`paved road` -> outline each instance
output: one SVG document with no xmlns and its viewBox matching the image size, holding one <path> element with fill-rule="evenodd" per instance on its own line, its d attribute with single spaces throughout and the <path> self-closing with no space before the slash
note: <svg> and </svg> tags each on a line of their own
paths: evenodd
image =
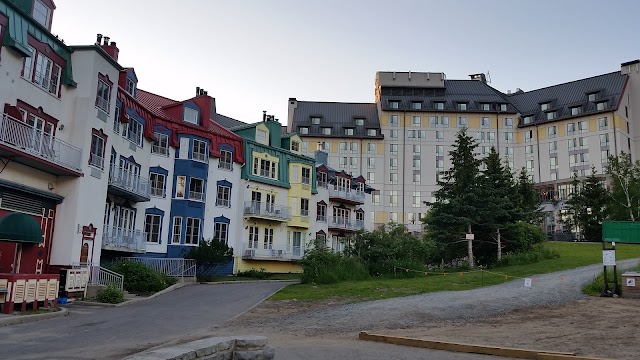
<svg viewBox="0 0 640 360">
<path fill-rule="evenodd" d="M 0 327 L 0 359 L 63 359 L 67 360 L 80 359 L 119 359 L 126 355 L 159 345 L 178 338 L 196 336 L 200 333 L 204 334 L 250 308 L 275 291 L 285 286 L 287 283 L 274 282 L 270 283 L 251 283 L 220 285 L 197 285 L 185 287 L 149 300 L 117 308 L 105 308 L 81 306 L 71 306 L 69 316 L 18 325 Z"/>
</svg>

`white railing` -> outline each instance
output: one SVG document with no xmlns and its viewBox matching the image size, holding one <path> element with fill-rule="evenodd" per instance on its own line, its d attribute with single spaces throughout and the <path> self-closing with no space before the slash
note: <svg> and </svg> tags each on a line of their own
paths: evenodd
<svg viewBox="0 0 640 360">
<path fill-rule="evenodd" d="M 104 160 L 103 157 L 92 153 L 90 155 L 90 159 L 89 161 L 91 165 L 101 169 L 103 169 L 104 164 L 103 161 Z"/>
<path fill-rule="evenodd" d="M 12 117 L 7 114 L 3 114 L 0 123 L 0 143 L 50 162 L 81 173 L 81 161 L 82 153 L 81 149 L 73 146 L 32 127 L 23 122 Z"/>
<path fill-rule="evenodd" d="M 200 201 L 204 201 L 205 196 L 204 192 L 189 191 L 189 199 L 192 200 Z"/>
<path fill-rule="evenodd" d="M 192 157 L 193 160 L 201 161 L 202 162 L 206 162 L 206 154 L 202 153 L 193 152 Z"/>
<path fill-rule="evenodd" d="M 277 219 L 286 220 L 290 219 L 290 208 L 285 206 L 272 204 L 265 202 L 249 201 L 244 202 L 244 215 L 248 215 L 263 216 L 272 218 Z"/>
<path fill-rule="evenodd" d="M 303 254 L 301 246 L 294 246 L 291 251 L 286 249 L 283 247 L 273 247 L 265 249 L 261 242 L 257 248 L 250 248 L 245 244 L 242 251 L 242 258 L 252 260 L 265 260 L 286 261 L 297 260 L 301 259 Z"/>
<path fill-rule="evenodd" d="M 120 258 L 123 260 L 132 262 L 143 263 L 148 267 L 156 271 L 172 277 L 195 277 L 197 268 L 195 259 L 173 258 L 153 258 L 131 257 Z"/>
<path fill-rule="evenodd" d="M 89 284 L 91 285 L 114 286 L 121 290 L 123 289 L 123 282 L 124 276 L 120 274 L 110 270 L 102 267 L 98 265 L 88 265 L 89 269 Z"/>
<path fill-rule="evenodd" d="M 338 216 L 334 216 L 330 218 L 329 227 L 338 228 L 348 230 L 359 230 L 364 229 L 364 220 L 358 220 L 352 221 L 347 217 Z"/>
<path fill-rule="evenodd" d="M 96 100 L 96 106 L 102 110 L 107 113 L 109 112 L 109 101 L 103 98 L 99 97 Z"/>
<path fill-rule="evenodd" d="M 325 215 L 318 215 L 317 217 L 317 221 L 320 222 L 326 222 L 327 220 Z"/>
<path fill-rule="evenodd" d="M 103 229 L 102 244 L 102 249 L 132 252 L 145 252 L 146 248 L 146 233 L 139 230 L 135 230 L 118 228 L 113 226 L 105 225 Z"/>
<path fill-rule="evenodd" d="M 148 179 L 142 177 L 128 170 L 112 165 L 109 177 L 109 185 L 135 194 L 144 197 L 148 198 L 150 193 L 150 188 Z"/>
<path fill-rule="evenodd" d="M 163 189 L 157 188 L 150 187 L 150 195 L 156 197 L 165 197 L 166 195 L 166 189 L 162 188 Z"/>
<path fill-rule="evenodd" d="M 333 186 L 329 186 L 329 194 L 330 198 L 337 198 L 356 202 L 360 203 L 364 203 L 365 197 L 365 193 L 361 191 L 341 187 Z"/>
</svg>

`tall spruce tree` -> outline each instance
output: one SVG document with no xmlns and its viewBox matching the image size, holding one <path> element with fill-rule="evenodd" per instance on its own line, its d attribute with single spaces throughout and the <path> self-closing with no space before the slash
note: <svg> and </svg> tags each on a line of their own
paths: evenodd
<svg viewBox="0 0 640 360">
<path fill-rule="evenodd" d="M 517 210 L 519 211 L 521 220 L 532 224 L 539 224 L 542 218 L 542 213 L 540 210 L 540 200 L 536 191 L 532 180 L 524 167 L 523 167 L 520 172 L 518 177 L 517 188 L 519 199 L 517 206 Z"/>
<path fill-rule="evenodd" d="M 603 183 L 603 179 L 597 176 L 595 167 L 592 167 L 590 175 L 582 181 L 581 197 L 583 198 L 583 203 L 584 211 L 580 213 L 578 221 L 583 231 L 583 235 L 587 241 L 602 242 L 602 223 L 606 217 L 606 206 L 608 198 L 608 193 Z"/>
<path fill-rule="evenodd" d="M 582 232 L 582 228 L 580 222 L 581 213 L 586 212 L 584 202 L 584 198 L 581 192 L 582 183 L 578 178 L 576 173 L 574 173 L 572 179 L 571 188 L 570 186 L 571 192 L 568 197 L 561 212 L 562 214 L 562 220 L 563 227 L 568 229 L 573 232 Z"/>
<path fill-rule="evenodd" d="M 470 268 L 475 268 L 475 262 L 472 240 L 463 241 L 466 233 L 472 233 L 475 225 L 482 221 L 481 211 L 483 200 L 480 191 L 480 178 L 479 167 L 482 162 L 475 157 L 475 151 L 477 144 L 473 138 L 468 135 L 464 127 L 457 134 L 457 138 L 449 154 L 452 166 L 449 170 L 444 172 L 442 179 L 438 181 L 440 189 L 434 193 L 436 200 L 427 217 L 427 230 L 429 235 L 439 246 L 442 252 L 442 257 L 449 260 L 461 257 L 465 250 L 461 245 L 466 242 L 466 252 Z"/>
</svg>

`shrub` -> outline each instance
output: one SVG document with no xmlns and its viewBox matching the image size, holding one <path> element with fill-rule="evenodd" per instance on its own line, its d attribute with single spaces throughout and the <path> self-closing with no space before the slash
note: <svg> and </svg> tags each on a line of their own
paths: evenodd
<svg viewBox="0 0 640 360">
<path fill-rule="evenodd" d="M 196 260 L 197 270 L 197 275 L 199 276 L 209 275 L 221 265 L 228 263 L 233 259 L 233 249 L 223 242 L 212 240 L 208 240 L 202 239 L 197 247 L 191 247 L 189 251 L 183 251 L 184 258 Z"/>
<path fill-rule="evenodd" d="M 552 249 L 545 248 L 542 244 L 538 244 L 533 246 L 530 250 L 528 250 L 516 253 L 507 253 L 502 259 L 502 260 L 496 263 L 496 266 L 521 265 L 536 263 L 543 260 L 559 258 L 560 254 L 556 250 Z"/>
<path fill-rule="evenodd" d="M 259 270 L 253 269 L 251 269 L 246 271 L 242 271 L 237 273 L 237 276 L 242 277 L 252 278 L 259 279 L 265 279 L 269 277 L 271 275 L 263 268 Z"/>
<path fill-rule="evenodd" d="M 363 280 L 369 278 L 368 271 L 360 259 L 353 257 L 348 257 L 341 254 L 334 253 L 322 248 L 309 250 L 301 262 L 304 271 L 301 278 L 301 283 L 329 284 L 341 281 L 354 280 Z"/>
<path fill-rule="evenodd" d="M 124 277 L 124 282 L 123 286 L 125 290 L 134 293 L 142 293 L 157 292 L 162 290 L 175 283 L 176 279 L 167 276 L 152 269 L 141 263 L 126 261 L 122 261 L 111 264 L 108 268 L 113 271 L 123 275 Z"/>
<path fill-rule="evenodd" d="M 102 303 L 118 304 L 124 301 L 124 292 L 118 288 L 112 285 L 111 285 L 103 289 L 98 291 L 97 296 L 97 300 Z"/>
</svg>

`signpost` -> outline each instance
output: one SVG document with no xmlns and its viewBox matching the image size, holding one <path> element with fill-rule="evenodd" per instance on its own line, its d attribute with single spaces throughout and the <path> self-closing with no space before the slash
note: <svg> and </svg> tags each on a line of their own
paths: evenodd
<svg viewBox="0 0 640 360">
<path fill-rule="evenodd" d="M 615 295 L 620 296 L 621 294 L 619 286 L 617 280 L 617 269 L 615 253 L 615 242 L 611 242 L 611 248 L 607 248 L 607 243 L 603 240 L 603 266 L 604 286 L 603 291 L 601 295 L 603 297 L 612 297 Z M 613 269 L 613 276 L 614 280 L 611 289 L 607 275 L 607 267 L 612 265 Z"/>
</svg>

